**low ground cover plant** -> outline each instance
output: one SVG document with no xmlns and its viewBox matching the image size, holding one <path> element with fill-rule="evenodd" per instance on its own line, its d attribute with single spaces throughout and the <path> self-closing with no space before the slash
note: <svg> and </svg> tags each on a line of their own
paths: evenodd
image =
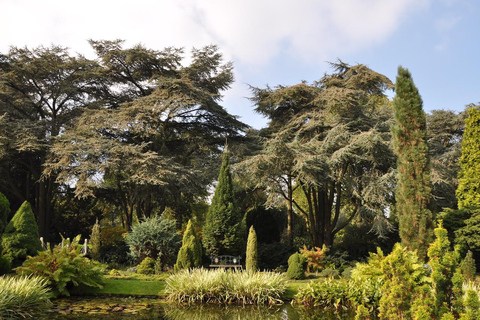
<svg viewBox="0 0 480 320">
<path fill-rule="evenodd" d="M 168 277 L 166 281 L 166 291 L 167 299 L 171 301 L 190 303 L 204 302 L 223 303 L 256 304 L 277 304 L 282 303 L 282 296 L 286 288 L 286 280 L 283 274 L 271 272 L 258 272 L 236 271 L 222 269 L 210 270 L 199 268 L 201 269 L 183 270 Z"/>
<path fill-rule="evenodd" d="M 48 307 L 51 303 L 49 299 L 51 296 L 50 290 L 48 289 L 46 279 L 36 276 L 9 277 L 5 276 L 0 278 L 0 319 L 4 319 L 23 318 L 31 316 L 32 312 L 38 311 Z"/>
</svg>

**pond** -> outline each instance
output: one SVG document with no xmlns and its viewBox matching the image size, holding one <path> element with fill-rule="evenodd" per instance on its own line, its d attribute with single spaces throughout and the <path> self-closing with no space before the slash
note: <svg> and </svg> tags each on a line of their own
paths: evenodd
<svg viewBox="0 0 480 320">
<path fill-rule="evenodd" d="M 169 320 L 192 319 L 204 320 L 251 319 L 278 319 L 287 320 L 310 319 L 324 319 L 328 320 L 339 319 L 354 319 L 354 312 L 328 312 L 323 310 L 293 306 L 288 303 L 276 306 L 241 306 L 231 305 L 227 306 L 209 305 L 178 305 L 166 303 L 164 300 L 152 298 L 126 298 L 96 297 L 73 297 L 71 298 L 54 300 L 51 308 L 40 315 L 35 315 L 35 319 L 43 320 L 80 319 L 113 319 L 117 320 L 128 319 L 150 319 Z"/>
</svg>

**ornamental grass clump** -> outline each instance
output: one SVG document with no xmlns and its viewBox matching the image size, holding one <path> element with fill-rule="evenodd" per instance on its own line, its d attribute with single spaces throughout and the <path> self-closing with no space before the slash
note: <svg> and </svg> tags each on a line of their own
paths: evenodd
<svg viewBox="0 0 480 320">
<path fill-rule="evenodd" d="M 166 292 L 168 300 L 177 302 L 190 303 L 216 303 L 263 304 L 278 304 L 282 303 L 281 297 L 286 288 L 286 280 L 282 274 L 271 272 L 260 272 L 234 271 L 222 269 L 208 270 L 201 268 L 202 269 L 184 270 L 170 276 L 166 281 Z"/>
<path fill-rule="evenodd" d="M 47 287 L 47 280 L 37 276 L 29 277 L 22 276 L 24 277 L 0 277 L 0 319 L 9 319 L 31 317 L 33 312 L 42 310 L 50 305 L 51 303 L 49 299 L 51 295 L 49 290 Z"/>
</svg>

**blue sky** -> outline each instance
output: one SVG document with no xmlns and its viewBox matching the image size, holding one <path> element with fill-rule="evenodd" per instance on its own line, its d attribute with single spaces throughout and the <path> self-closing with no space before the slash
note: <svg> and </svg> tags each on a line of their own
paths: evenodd
<svg viewBox="0 0 480 320">
<path fill-rule="evenodd" d="M 304 80 L 311 83 L 331 71 L 327 62 L 339 59 L 351 64 L 362 63 L 395 81 L 397 67 L 401 65 L 409 69 L 422 96 L 425 110 L 442 109 L 462 111 L 467 104 L 480 102 L 480 63 L 479 59 L 480 1 L 476 0 L 215 0 L 85 0 L 81 1 L 59 0 L 0 0 L 0 52 L 6 53 L 10 46 L 30 47 L 55 44 L 69 47 L 72 51 L 93 57 L 86 39 L 125 39 L 128 46 L 140 43 L 151 49 L 162 49 L 168 46 L 184 47 L 187 52 L 193 47 L 215 44 L 219 46 L 226 59 L 234 62 L 236 83 L 225 94 L 223 104 L 231 113 L 240 116 L 242 121 L 256 128 L 265 127 L 267 121 L 253 111 L 253 104 L 246 98 L 250 95 L 248 85 L 259 86 L 292 85 Z"/>
</svg>

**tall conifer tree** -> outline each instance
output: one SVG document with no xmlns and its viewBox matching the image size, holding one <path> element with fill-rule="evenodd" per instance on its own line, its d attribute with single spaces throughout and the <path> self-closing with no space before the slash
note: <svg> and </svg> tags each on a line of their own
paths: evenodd
<svg viewBox="0 0 480 320">
<path fill-rule="evenodd" d="M 459 209 L 471 207 L 480 207 L 480 144 L 479 140 L 480 134 L 480 111 L 473 107 L 470 108 L 468 117 L 465 122 L 465 130 L 462 143 L 461 155 L 459 163 L 460 165 L 460 171 L 458 175 L 459 183 L 456 191 L 456 195 L 458 200 L 458 205 Z"/>
<path fill-rule="evenodd" d="M 411 250 L 417 250 L 420 259 L 425 260 L 429 243 L 432 239 L 433 231 L 432 214 L 428 207 L 430 200 L 430 178 L 428 146 L 426 142 L 426 118 L 422 107 L 423 103 L 419 93 L 408 70 L 399 66 L 395 87 L 396 95 L 394 102 L 395 124 L 393 128 L 394 148 L 398 158 L 398 183 L 396 193 L 396 211 L 398 215 L 400 237 L 404 246 Z"/>
<path fill-rule="evenodd" d="M 234 197 L 233 183 L 230 170 L 229 152 L 225 152 L 222 157 L 222 163 L 218 179 L 218 183 L 211 204 L 207 213 L 206 220 L 203 230 L 203 243 L 207 254 L 211 255 L 234 254 L 238 254 L 241 248 L 242 236 L 242 216 L 235 204 Z"/>
</svg>

